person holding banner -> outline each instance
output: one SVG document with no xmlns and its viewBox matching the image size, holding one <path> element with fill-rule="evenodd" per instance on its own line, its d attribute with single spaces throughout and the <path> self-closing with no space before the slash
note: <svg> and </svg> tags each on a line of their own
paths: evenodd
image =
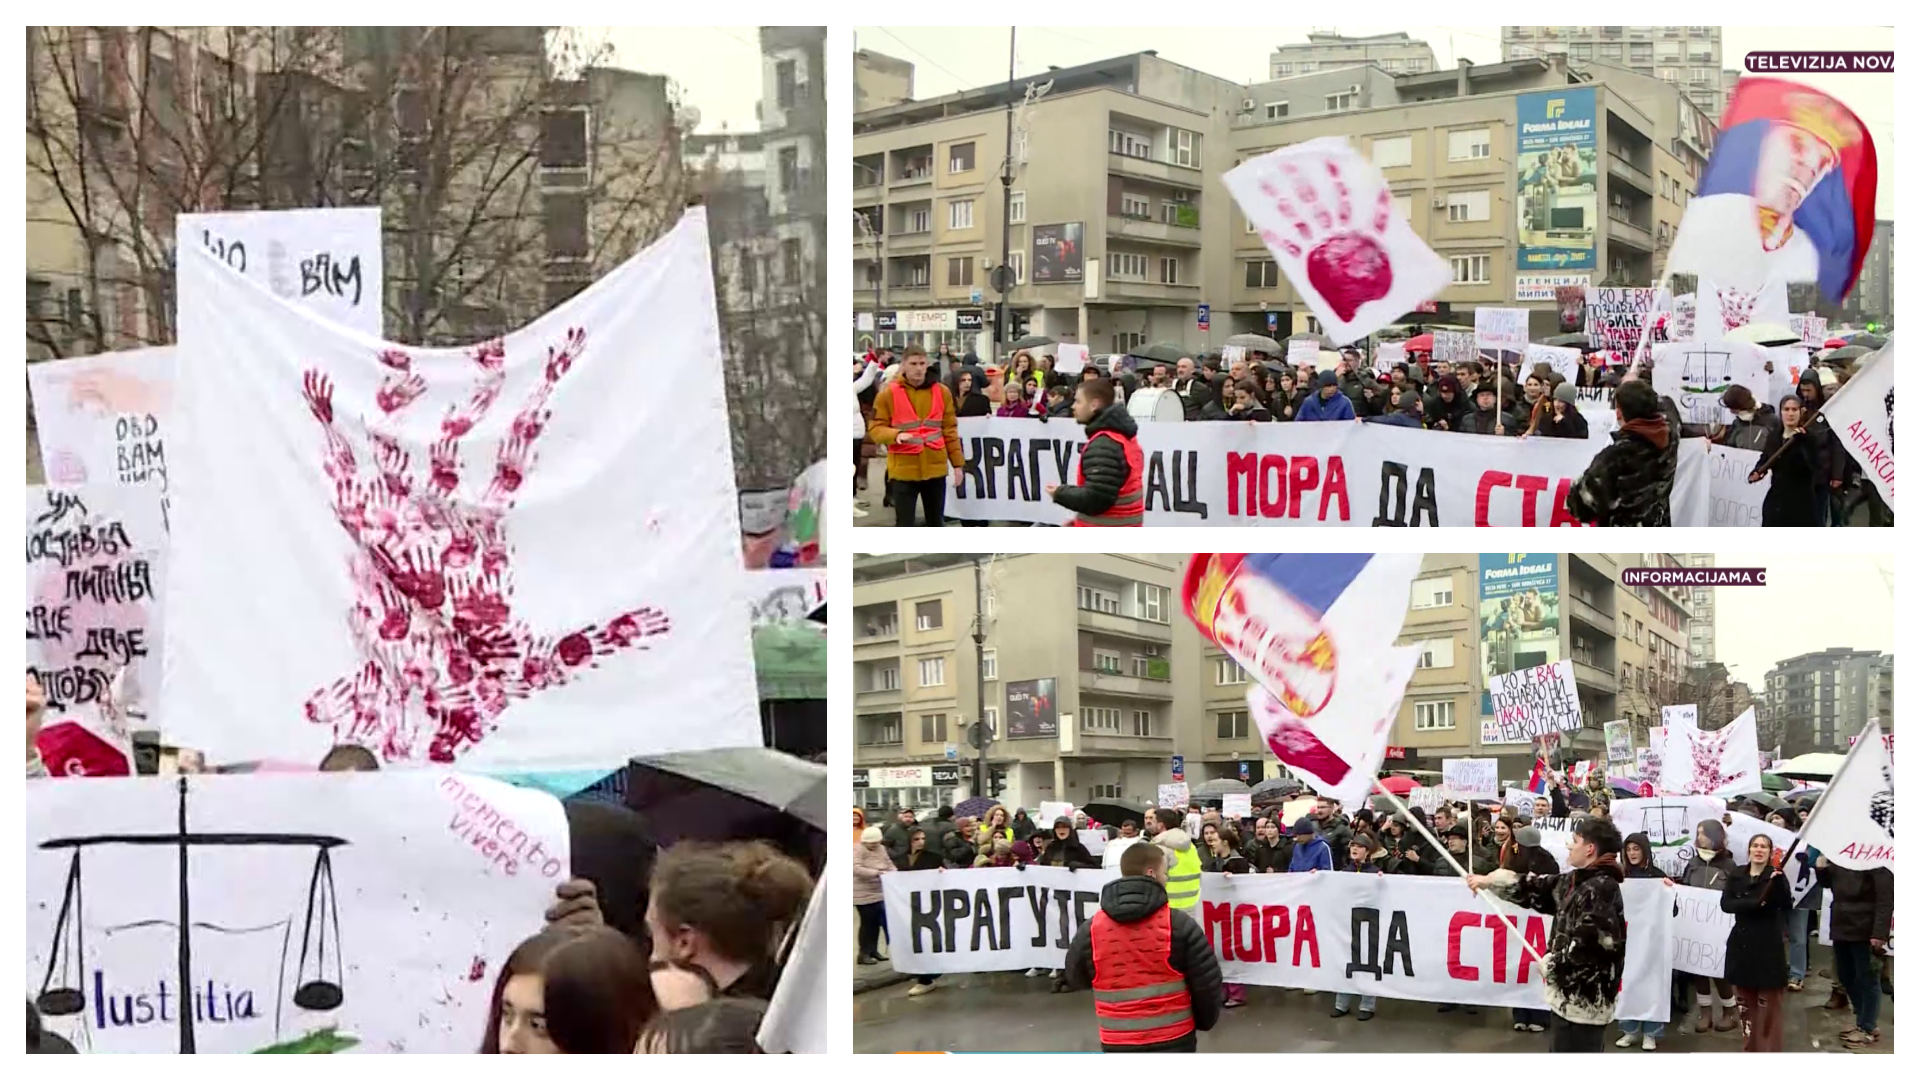
<svg viewBox="0 0 1920 1080">
<path fill-rule="evenodd" d="M 1739 868 L 1728 850 L 1725 827 L 1718 821 L 1708 820 L 1700 823 L 1695 834 L 1695 852 L 1685 867 L 1680 884 L 1722 893 Z M 1705 975 L 1694 975 L 1697 1011 L 1695 1033 L 1705 1033 L 1710 1029 L 1723 1032 L 1733 1030 L 1739 1022 L 1733 1012 L 1736 1004 L 1731 983 L 1725 978 L 1715 979 Z"/>
<path fill-rule="evenodd" d="M 1577 408 L 1577 392 L 1572 384 L 1563 381 L 1554 387 L 1549 397 L 1545 397 L 1536 405 L 1530 433 L 1549 438 L 1584 439 L 1589 438 L 1589 427 L 1586 419 Z"/>
<path fill-rule="evenodd" d="M 887 475 L 898 527 L 913 527 L 916 523 L 916 504 L 924 507 L 927 526 L 944 526 L 945 488 L 949 467 L 958 485 L 965 464 L 958 435 L 956 406 L 947 387 L 929 375 L 927 357 L 921 346 L 909 346 L 899 367 L 900 373 L 876 396 L 867 435 L 871 441 L 888 449 Z"/>
<path fill-rule="evenodd" d="M 1211 1030 L 1217 1022 L 1225 999 L 1218 959 L 1200 924 L 1183 911 L 1174 910 L 1167 893 L 1168 852 L 1156 844 L 1138 844 L 1127 849 L 1121 860 L 1121 877 L 1102 888 L 1099 911 L 1077 931 L 1067 954 L 1065 980 L 1072 989 L 1093 989 L 1101 1045 L 1105 1052 L 1196 1052 L 1198 1031 Z"/>
<path fill-rule="evenodd" d="M 1764 428 L 1766 439 L 1758 464 L 1748 478 L 1752 484 L 1770 474 L 1772 482 L 1763 500 L 1761 525 L 1815 527 L 1826 524 L 1818 515 L 1818 503 L 1822 494 L 1819 456 L 1815 439 L 1809 436 L 1804 425 L 1805 411 L 1798 396 L 1787 395 L 1779 404 L 1777 424 L 1767 424 Z"/>
<path fill-rule="evenodd" d="M 1123 406 L 1116 404 L 1112 382 L 1098 377 L 1075 387 L 1073 418 L 1084 426 L 1087 438 L 1079 457 L 1078 482 L 1073 485 L 1048 485 L 1046 491 L 1055 503 L 1075 513 L 1074 526 L 1140 527 L 1144 520 L 1144 457 L 1137 440 L 1138 425 Z"/>
<path fill-rule="evenodd" d="M 1622 864 L 1624 874 L 1626 879 L 1657 879 L 1671 884 L 1671 878 L 1653 861 L 1651 841 L 1647 833 L 1637 832 L 1628 836 L 1624 842 Z M 1614 1045 L 1623 1049 L 1631 1046 L 1638 1036 L 1642 1051 L 1657 1050 L 1658 1041 L 1664 1034 L 1666 1023 L 1644 1020 L 1621 1020 L 1620 1025 L 1623 1035 Z M 1675 976 L 1676 985 L 1684 987 Z"/>
<path fill-rule="evenodd" d="M 1578 521 L 1595 525 L 1625 527 L 1667 527 L 1671 525 L 1670 501 L 1678 459 L 1679 415 L 1672 403 L 1661 399 L 1648 382 L 1636 380 L 1623 383 L 1615 393 L 1615 410 L 1619 425 L 1611 444 L 1597 454 L 1567 494 L 1567 511 Z"/>
<path fill-rule="evenodd" d="M 1385 874 L 1377 860 L 1385 852 L 1371 836 L 1364 833 L 1356 833 L 1350 841 L 1346 872 Z M 1330 1017 L 1334 1019 L 1345 1017 L 1358 1001 L 1357 1022 L 1372 1020 L 1377 1010 L 1377 995 L 1337 992 Z"/>
<path fill-rule="evenodd" d="M 1721 895 L 1721 910 L 1736 917 L 1727 937 L 1724 972 L 1735 989 L 1746 1052 L 1782 1052 L 1783 1048 L 1784 1009 L 1788 967 L 1785 947 L 1787 911 L 1792 907 L 1790 891 L 1780 871 L 1773 864 L 1774 849 L 1771 836 L 1758 832 L 1748 841 L 1748 864 L 1732 875 Z"/>
</svg>

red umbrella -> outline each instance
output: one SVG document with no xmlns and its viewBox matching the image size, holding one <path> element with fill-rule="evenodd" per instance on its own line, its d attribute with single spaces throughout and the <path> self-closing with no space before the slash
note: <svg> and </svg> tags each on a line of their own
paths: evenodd
<svg viewBox="0 0 1920 1080">
<path fill-rule="evenodd" d="M 1426 333 L 1408 339 L 1405 343 L 1406 352 L 1421 352 L 1432 353 L 1434 346 L 1434 339 L 1432 333 Z"/>
<path fill-rule="evenodd" d="M 1404 798 L 1419 784 L 1413 778 L 1396 774 L 1380 780 L 1379 784 L 1381 788 Z"/>
<path fill-rule="evenodd" d="M 1831 337 L 1825 341 L 1822 347 L 1828 349 L 1845 347 L 1848 343 L 1846 339 L 1835 337 Z"/>
</svg>

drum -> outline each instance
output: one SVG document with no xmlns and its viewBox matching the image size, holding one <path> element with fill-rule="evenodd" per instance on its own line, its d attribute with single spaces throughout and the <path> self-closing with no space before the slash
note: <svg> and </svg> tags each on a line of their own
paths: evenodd
<svg viewBox="0 0 1920 1080">
<path fill-rule="evenodd" d="M 1173 388 L 1159 387 L 1138 389 L 1126 402 L 1127 413 L 1137 422 L 1154 421 L 1185 421 L 1185 409 L 1183 400 Z"/>
</svg>

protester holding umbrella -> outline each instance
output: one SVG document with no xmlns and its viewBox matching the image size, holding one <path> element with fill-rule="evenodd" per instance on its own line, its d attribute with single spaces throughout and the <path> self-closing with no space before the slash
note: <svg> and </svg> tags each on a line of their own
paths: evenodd
<svg viewBox="0 0 1920 1080">
<path fill-rule="evenodd" d="M 1728 936 L 1724 971 L 1735 990 L 1744 1037 L 1743 1050 L 1750 1052 L 1781 1052 L 1788 964 L 1784 945 L 1787 914 L 1792 905 L 1790 892 L 1779 870 L 1773 866 L 1773 842 L 1767 834 L 1757 832 L 1748 843 L 1748 864 L 1732 875 L 1721 895 L 1721 909 L 1736 917 Z"/>
</svg>

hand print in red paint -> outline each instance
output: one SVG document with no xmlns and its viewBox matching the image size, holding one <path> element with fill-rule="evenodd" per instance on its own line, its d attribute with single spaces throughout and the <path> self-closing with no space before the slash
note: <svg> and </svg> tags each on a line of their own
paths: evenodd
<svg viewBox="0 0 1920 1080">
<path fill-rule="evenodd" d="M 469 351 L 475 382 L 464 404 L 449 405 L 423 468 L 417 468 L 390 426 L 425 393 L 426 382 L 403 350 L 384 350 L 378 359 L 388 372 L 374 397 L 377 412 L 365 418 L 372 459 L 364 463 L 338 425 L 331 380 L 315 369 L 304 373 L 304 396 L 325 437 L 324 470 L 333 483 L 335 516 L 355 545 L 350 564 L 356 599 L 347 621 L 363 661 L 357 669 L 312 692 L 304 706 L 308 721 L 331 727 L 335 744 L 365 745 L 387 760 L 450 762 L 486 738 L 510 703 L 565 684 L 616 651 L 642 647 L 671 628 L 667 614 L 650 606 L 626 612 L 604 623 L 561 632 L 540 632 L 513 614 L 513 555 L 503 522 L 538 459 L 535 448 L 551 417 L 549 398 L 585 347 L 585 332 L 574 328 L 546 358 L 541 380 L 515 413 L 481 496 L 461 495 L 461 442 L 496 403 L 506 379 L 504 342 L 495 339 Z"/>
<path fill-rule="evenodd" d="M 1342 322 L 1350 322 L 1363 304 L 1386 297 L 1393 286 L 1392 265 L 1382 241 L 1392 218 L 1391 192 L 1382 186 L 1372 208 L 1362 208 L 1363 221 L 1355 222 L 1350 189 L 1338 160 L 1326 160 L 1319 166 L 1324 175 L 1317 178 L 1290 161 L 1280 165 L 1281 180 L 1262 179 L 1259 186 L 1288 225 L 1283 231 L 1264 231 L 1264 240 L 1303 260 L 1310 284 L 1324 299 Z"/>
</svg>

